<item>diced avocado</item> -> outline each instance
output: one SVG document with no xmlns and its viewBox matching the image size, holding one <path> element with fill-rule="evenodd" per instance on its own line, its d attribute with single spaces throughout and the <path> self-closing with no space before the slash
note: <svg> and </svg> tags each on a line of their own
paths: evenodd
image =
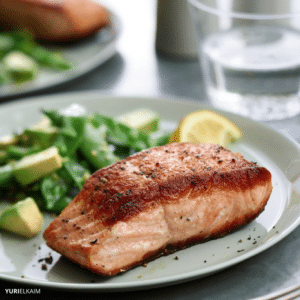
<svg viewBox="0 0 300 300">
<path fill-rule="evenodd" d="M 50 147 L 55 139 L 57 135 L 58 131 L 58 129 L 54 127 L 51 127 L 47 128 L 29 128 L 25 130 L 25 134 L 27 134 L 29 138 L 38 144 L 45 148 Z"/>
<path fill-rule="evenodd" d="M 35 77 L 38 69 L 38 66 L 33 59 L 19 51 L 15 51 L 10 53 L 3 58 L 3 62 L 6 72 L 12 81 L 16 83 L 21 83 L 26 81 L 31 80 Z"/>
<path fill-rule="evenodd" d="M 58 152 L 57 148 L 53 146 L 45 150 L 38 153 L 27 156 L 18 161 L 13 164 L 13 173 L 15 177 L 22 185 L 26 185 L 31 183 L 58 169 L 62 167 L 62 159 Z"/>
<path fill-rule="evenodd" d="M 50 147 L 55 139 L 57 135 L 58 131 L 57 127 L 52 126 L 51 121 L 48 117 L 43 117 L 38 123 L 26 129 L 25 129 L 24 133 L 34 142 L 40 145 L 45 148 Z"/>
<path fill-rule="evenodd" d="M 15 145 L 18 141 L 18 137 L 14 135 L 7 135 L 0 138 L 0 149 L 4 149 L 12 145 Z"/>
<path fill-rule="evenodd" d="M 26 198 L 26 199 L 18 202 L 13 205 L 8 207 L 4 210 L 0 216 L 0 228 L 26 237 L 30 238 L 34 236 L 41 231 L 43 223 L 43 216 L 33 198 Z"/>
<path fill-rule="evenodd" d="M 146 133 L 154 132 L 158 130 L 159 122 L 160 119 L 158 114 L 148 109 L 138 109 L 126 114 L 119 117 L 118 120 L 123 123 L 130 127 L 138 129 Z"/>
</svg>

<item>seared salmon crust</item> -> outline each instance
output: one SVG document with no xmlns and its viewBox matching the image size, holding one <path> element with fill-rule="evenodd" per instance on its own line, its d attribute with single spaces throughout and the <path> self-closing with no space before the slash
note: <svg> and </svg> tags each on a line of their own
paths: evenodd
<svg viewBox="0 0 300 300">
<path fill-rule="evenodd" d="M 146 150 L 97 171 L 89 178 L 77 196 L 49 226 L 44 233 L 44 238 L 49 247 L 83 267 L 103 276 L 112 276 L 153 259 L 204 241 L 223 236 L 254 220 L 264 209 L 272 191 L 271 173 L 265 168 L 244 159 L 241 154 L 234 154 L 226 148 L 218 145 L 208 144 L 175 143 Z"/>
</svg>

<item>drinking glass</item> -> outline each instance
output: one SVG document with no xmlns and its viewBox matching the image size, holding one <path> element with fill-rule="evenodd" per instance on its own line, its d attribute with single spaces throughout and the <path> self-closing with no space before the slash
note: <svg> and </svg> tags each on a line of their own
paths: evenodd
<svg viewBox="0 0 300 300">
<path fill-rule="evenodd" d="M 259 120 L 263 121 L 284 119 L 299 114 L 300 110 L 299 88 L 300 80 L 300 0 L 189 0 L 190 11 L 196 37 L 200 60 L 204 78 L 207 95 L 214 106 Z"/>
</svg>

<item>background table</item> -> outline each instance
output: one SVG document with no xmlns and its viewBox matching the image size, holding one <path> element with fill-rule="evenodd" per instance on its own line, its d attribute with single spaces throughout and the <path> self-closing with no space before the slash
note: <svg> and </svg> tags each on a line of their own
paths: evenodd
<svg viewBox="0 0 300 300">
<path fill-rule="evenodd" d="M 177 60 L 157 54 L 155 50 L 156 0 L 103 0 L 119 17 L 122 23 L 122 30 L 117 46 L 117 54 L 108 61 L 90 73 L 71 82 L 39 93 L 44 95 L 56 93 L 96 90 L 106 94 L 129 96 L 149 96 L 169 98 L 178 97 L 206 103 L 201 74 L 198 60 Z M 291 234 L 272 248 L 250 259 L 219 273 L 186 283 L 151 290 L 108 294 L 103 293 L 83 295 L 76 293 L 56 292 L 42 287 L 41 298 L 46 299 L 51 296 L 57 299 L 69 296 L 74 298 L 83 297 L 112 300 L 117 299 L 171 300 L 187 299 L 216 300 L 226 299 L 237 300 L 255 298 L 290 286 L 300 281 L 300 227 Z M 286 120 L 266 123 L 268 125 L 296 139 L 300 137 L 300 116 Z M 27 288 L 21 285 L 0 280 L 2 287 L 0 293 L 0 298 L 4 299 L 4 288 Z M 13 298 L 9 294 L 7 298 Z"/>
</svg>

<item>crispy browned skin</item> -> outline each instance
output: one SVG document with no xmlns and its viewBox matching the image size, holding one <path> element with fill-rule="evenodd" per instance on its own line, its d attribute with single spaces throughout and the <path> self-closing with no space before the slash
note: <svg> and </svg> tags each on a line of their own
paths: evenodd
<svg viewBox="0 0 300 300">
<path fill-rule="evenodd" d="M 32 31 L 38 40 L 50 42 L 62 42 L 78 40 L 92 34 L 101 28 L 108 25 L 109 19 L 107 11 L 99 4 L 91 0 L 5 0 L 0 0 L 0 22 L 1 26 L 8 30 L 23 29 L 28 29 Z"/>
<path fill-rule="evenodd" d="M 105 276 L 114 275 L 162 255 L 167 254 L 194 244 L 225 235 L 255 219 L 264 209 L 272 190 L 271 175 L 268 170 L 246 160 L 239 154 L 234 154 L 227 149 L 217 145 L 191 144 L 186 143 L 180 144 L 176 143 L 144 151 L 94 173 L 86 183 L 80 193 L 61 214 L 49 226 L 44 233 L 44 238 L 49 246 L 71 260 L 92 271 Z"/>
</svg>

